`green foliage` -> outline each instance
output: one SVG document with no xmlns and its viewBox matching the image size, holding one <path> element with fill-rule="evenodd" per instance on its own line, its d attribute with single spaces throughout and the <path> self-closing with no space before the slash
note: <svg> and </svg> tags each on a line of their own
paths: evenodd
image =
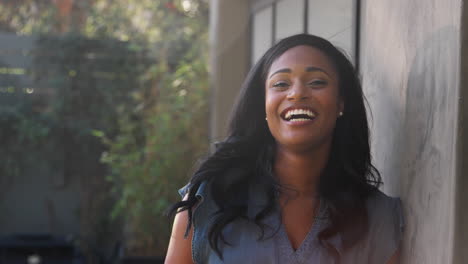
<svg viewBox="0 0 468 264">
<path fill-rule="evenodd" d="M 178 200 L 176 190 L 186 182 L 194 160 L 207 150 L 208 78 L 206 63 L 207 23 L 207 6 L 202 2 L 198 3 L 199 12 L 192 16 L 186 15 L 176 7 L 170 8 L 161 1 L 153 14 L 158 23 L 158 31 L 166 37 L 158 38 L 150 35 L 148 41 L 157 51 L 157 62 L 149 67 L 141 81 L 149 83 L 143 88 L 132 93 L 134 108 L 130 111 L 125 107 L 118 108 L 119 133 L 113 138 L 94 132 L 108 145 L 109 150 L 102 155 L 102 161 L 110 166 L 112 172 L 109 177 L 119 198 L 112 215 L 123 215 L 127 218 L 128 248 L 139 254 L 154 254 L 154 250 L 160 254 L 164 254 L 170 233 L 171 223 L 163 214 L 171 202 Z M 155 5 L 153 1 L 141 1 L 142 5 L 151 3 Z M 147 5 L 145 10 L 150 10 L 151 6 Z"/>
<path fill-rule="evenodd" d="M 55 37 L 40 37 L 33 66 L 28 73 L 49 96 L 21 99 L 19 103 L 0 113 L 0 126 L 9 128 L 0 134 L 1 142 L 10 142 L 3 150 L 11 157 L 21 156 L 21 149 L 33 147 L 51 150 L 44 156 L 59 163 L 65 161 L 58 149 L 65 147 L 73 152 L 67 171 L 85 173 L 97 169 L 99 158 L 107 167 L 107 178 L 112 184 L 116 202 L 111 216 L 124 218 L 126 224 L 127 248 L 131 254 L 164 255 L 170 233 L 171 223 L 163 214 L 169 204 L 179 199 L 176 190 L 186 183 L 194 160 L 207 151 L 208 109 L 207 39 L 208 17 L 208 6 L 206 1 L 200 0 L 169 1 L 135 0 L 96 0 L 83 2 L 80 17 L 86 17 L 80 27 L 73 28 L 71 32 Z M 3 28 L 9 28 L 23 34 L 43 33 L 57 27 L 50 18 L 58 12 L 48 5 L 36 5 L 43 13 L 34 13 L 28 6 L 42 1 L 24 0 L 26 6 L 16 19 L 8 11 L 13 7 L 6 5 L 0 6 L 0 18 Z M 22 166 L 5 158 L 1 167 L 12 173 Z M 34 18 L 32 22 L 20 14 L 28 14 Z M 12 19 L 18 22 L 8 24 Z"/>
</svg>

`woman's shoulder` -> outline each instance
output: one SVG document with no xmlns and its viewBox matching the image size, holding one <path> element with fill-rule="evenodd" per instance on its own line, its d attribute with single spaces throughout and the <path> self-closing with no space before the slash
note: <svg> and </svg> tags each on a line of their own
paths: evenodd
<svg viewBox="0 0 468 264">
<path fill-rule="evenodd" d="M 369 224 L 371 228 L 379 226 L 384 227 L 386 226 L 398 229 L 403 229 L 404 226 L 402 204 L 400 198 L 396 197 L 392 197 L 387 195 L 379 190 L 374 190 L 371 194 L 366 201 L 366 206 L 368 213 L 369 220 Z"/>
<path fill-rule="evenodd" d="M 365 245 L 369 263 L 385 263 L 393 256 L 400 245 L 403 236 L 404 224 L 404 220 L 401 200 L 397 197 L 391 197 L 378 190 L 376 190 L 367 198 L 366 205 L 368 213 L 368 224 L 369 228 Z"/>
<path fill-rule="evenodd" d="M 182 198 L 186 196 L 187 195 L 189 191 L 195 191 L 195 197 L 200 201 L 198 202 L 203 202 L 203 201 L 207 196 L 209 194 L 209 190 L 208 190 L 210 187 L 207 180 L 203 181 L 202 181 L 199 186 L 195 189 L 193 184 L 189 182 L 184 186 L 178 190 L 178 192 Z"/>
</svg>

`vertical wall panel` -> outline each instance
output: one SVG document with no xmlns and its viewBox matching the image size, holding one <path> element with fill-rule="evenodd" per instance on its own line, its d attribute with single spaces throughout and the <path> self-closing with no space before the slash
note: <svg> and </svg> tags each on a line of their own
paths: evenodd
<svg viewBox="0 0 468 264">
<path fill-rule="evenodd" d="M 304 0 L 283 0 L 276 3 L 276 33 L 275 40 L 277 41 L 294 34 L 303 33 L 304 25 Z"/>
<path fill-rule="evenodd" d="M 355 55 L 354 48 L 355 16 L 355 0 L 308 0 L 308 29 L 309 33 L 323 37 L 331 41 L 331 42 L 345 50 L 347 54 L 351 57 Z"/>
<path fill-rule="evenodd" d="M 466 174 L 468 170 L 468 103 L 467 105 L 468 99 L 468 71 L 468 6 L 466 3 L 462 6 L 461 33 L 462 31 L 461 42 L 460 59 L 461 59 L 460 94 L 459 104 L 460 108 L 460 119 L 458 139 L 458 144 L 459 151 L 457 157 L 458 169 L 456 187 L 457 185 L 456 196 L 456 221 L 455 238 L 454 259 L 453 264 L 466 264 L 468 257 L 468 212 L 467 208 L 468 196 L 468 178 Z"/>
<path fill-rule="evenodd" d="M 403 201 L 406 223 L 402 254 L 404 263 L 419 263 L 430 264 L 453 263 L 454 235 L 454 214 L 455 196 L 457 133 L 459 111 L 458 107 L 460 87 L 460 30 L 461 0 L 391 0 L 365 0 L 362 5 L 361 46 L 361 69 L 363 77 L 363 85 L 372 110 L 372 143 L 373 153 L 377 167 L 381 170 L 384 180 L 384 191 L 390 194 L 401 196 Z"/>
<path fill-rule="evenodd" d="M 227 123 L 234 101 L 237 96 L 248 69 L 250 62 L 249 51 L 251 43 L 249 36 L 250 0 L 210 0 L 210 39 L 211 87 L 210 110 L 210 142 L 215 142 L 224 139 L 227 129 Z"/>
<path fill-rule="evenodd" d="M 270 6 L 253 14 L 252 33 L 252 64 L 254 64 L 266 51 L 271 45 L 272 39 L 273 8 Z"/>
</svg>

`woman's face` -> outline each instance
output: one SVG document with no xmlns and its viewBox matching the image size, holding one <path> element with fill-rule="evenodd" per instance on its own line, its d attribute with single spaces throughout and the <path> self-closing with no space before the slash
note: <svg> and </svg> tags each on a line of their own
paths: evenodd
<svg viewBox="0 0 468 264">
<path fill-rule="evenodd" d="M 327 56 L 318 49 L 308 46 L 297 46 L 288 50 L 273 62 L 266 77 L 265 90 L 265 107 L 268 125 L 271 133 L 280 147 L 287 147 L 302 150 L 310 150 L 321 146 L 325 143 L 331 143 L 334 127 L 339 114 L 343 109 L 343 103 L 339 96 L 339 82 L 338 75 L 333 64 Z"/>
</svg>

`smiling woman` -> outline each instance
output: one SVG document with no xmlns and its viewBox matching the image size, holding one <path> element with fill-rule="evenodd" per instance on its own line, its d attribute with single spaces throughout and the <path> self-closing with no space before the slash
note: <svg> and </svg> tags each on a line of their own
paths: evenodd
<svg viewBox="0 0 468 264">
<path fill-rule="evenodd" d="M 190 181 L 180 192 L 185 198 L 171 208 L 176 215 L 166 263 L 397 263 L 399 246 L 403 225 L 400 200 L 386 196 L 378 190 L 381 181 L 379 173 L 371 163 L 368 128 L 362 88 L 354 68 L 347 58 L 329 42 L 316 36 L 301 34 L 284 39 L 268 50 L 249 73 L 231 118 L 229 136 L 217 146 L 217 150 L 203 162 Z"/>
<path fill-rule="evenodd" d="M 282 55 L 271 65 L 265 85 L 265 106 L 269 129 L 279 146 L 289 145 L 287 149 L 296 148 L 306 149 L 315 148 L 325 143 L 324 148 L 330 149 L 332 134 L 339 113 L 343 111 L 343 102 L 339 95 L 338 88 L 338 75 L 332 63 L 320 50 L 307 46 L 297 46 L 287 51 Z"/>
</svg>

